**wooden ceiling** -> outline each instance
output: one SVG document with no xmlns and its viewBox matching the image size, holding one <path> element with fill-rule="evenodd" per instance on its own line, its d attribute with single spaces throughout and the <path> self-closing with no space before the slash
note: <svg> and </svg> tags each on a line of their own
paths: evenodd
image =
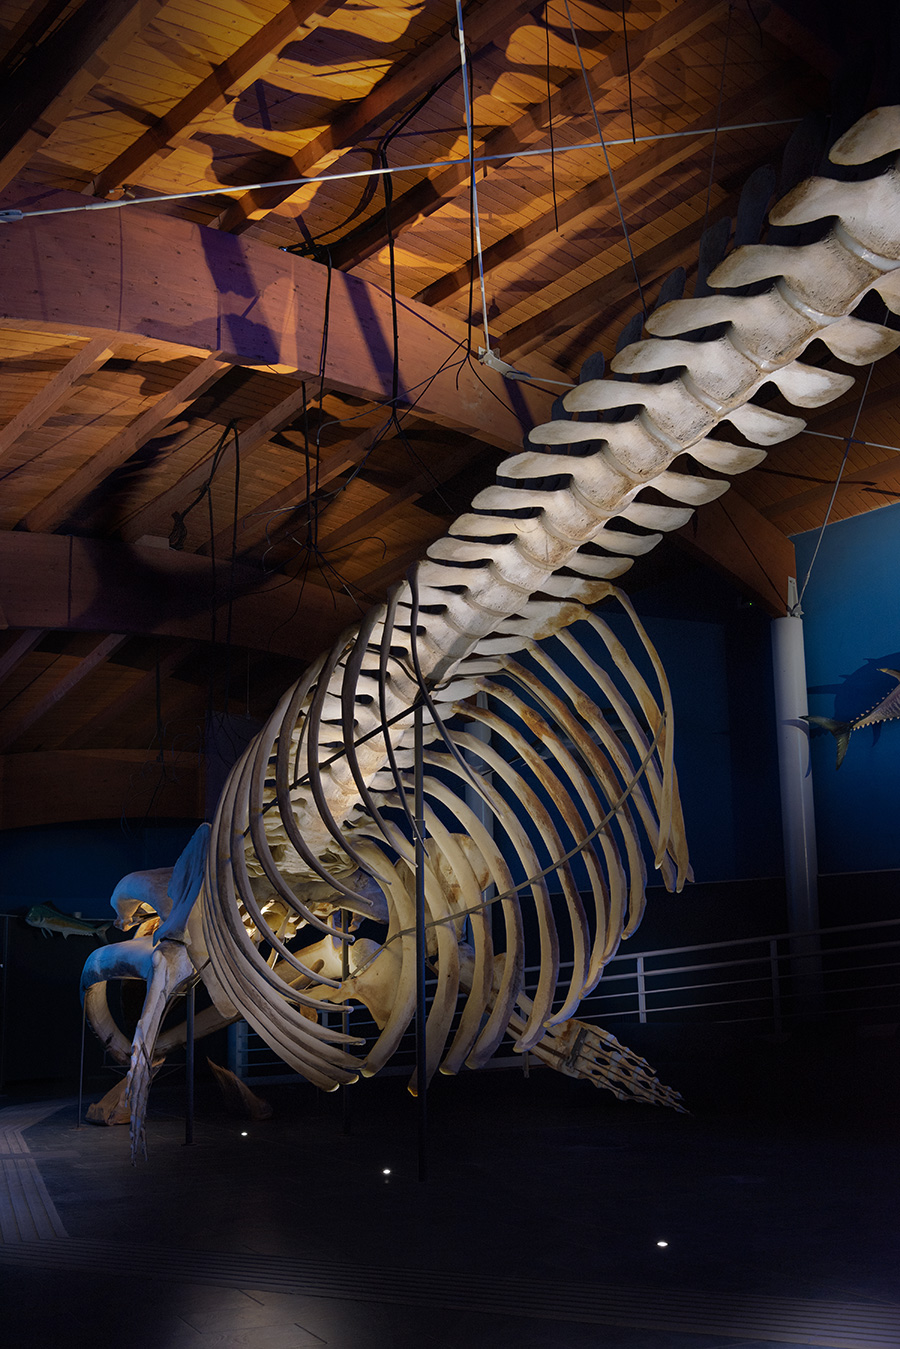
<svg viewBox="0 0 900 1349">
<path fill-rule="evenodd" d="M 293 675 L 414 562 L 552 406 L 553 385 L 512 383 L 477 361 L 484 317 L 474 269 L 471 182 L 455 0 L 5 0 L 0 6 L 0 206 L 26 215 L 0 227 L 0 800 L 5 828 L 68 819 L 203 815 L 201 767 L 208 719 L 261 717 Z M 472 0 L 463 7 L 490 342 L 506 361 L 544 380 L 572 380 L 589 353 L 612 355 L 622 329 L 678 265 L 693 279 L 703 230 L 735 210 L 743 182 L 760 165 L 777 164 L 797 121 L 827 111 L 841 41 L 864 42 L 865 25 L 830 26 L 831 6 L 720 0 Z M 727 569 L 774 613 L 783 607 L 793 533 L 821 524 L 848 434 L 855 434 L 832 519 L 892 502 L 900 491 L 900 428 L 893 391 L 900 365 L 893 357 L 876 367 L 858 425 L 859 385 L 701 514 L 684 542 Z M 308 185 L 250 186 L 327 175 Z M 368 170 L 403 167 L 389 180 Z M 128 205 L 87 212 L 101 200 Z"/>
</svg>

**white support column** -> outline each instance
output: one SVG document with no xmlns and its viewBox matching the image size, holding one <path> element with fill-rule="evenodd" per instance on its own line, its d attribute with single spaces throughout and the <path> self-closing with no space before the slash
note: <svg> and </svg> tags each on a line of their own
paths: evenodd
<svg viewBox="0 0 900 1349">
<path fill-rule="evenodd" d="M 821 1008 L 822 980 L 818 939 L 808 936 L 819 928 L 816 839 L 812 779 L 809 770 L 808 728 L 802 719 L 808 711 L 803 625 L 794 578 L 789 581 L 788 616 L 772 621 L 772 635 L 776 724 L 789 929 L 796 936 L 792 943 L 792 982 L 806 1014 L 813 1015 Z"/>
</svg>

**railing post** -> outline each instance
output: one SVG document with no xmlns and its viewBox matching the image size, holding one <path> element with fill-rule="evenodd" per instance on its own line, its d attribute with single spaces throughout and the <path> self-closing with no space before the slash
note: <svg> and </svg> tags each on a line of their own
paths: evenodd
<svg viewBox="0 0 900 1349">
<path fill-rule="evenodd" d="M 772 986 L 772 1009 L 774 1030 L 777 1034 L 781 1033 L 782 1025 L 780 975 L 777 938 L 772 937 L 769 942 L 771 982 Z"/>
<path fill-rule="evenodd" d="M 638 955 L 636 959 L 637 987 L 638 995 L 639 1021 L 646 1024 L 647 1018 L 646 995 L 644 960 L 644 955 Z"/>
</svg>

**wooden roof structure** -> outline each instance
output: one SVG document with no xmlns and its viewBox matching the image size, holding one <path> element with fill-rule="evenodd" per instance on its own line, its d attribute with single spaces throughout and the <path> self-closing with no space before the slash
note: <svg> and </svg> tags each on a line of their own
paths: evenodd
<svg viewBox="0 0 900 1349">
<path fill-rule="evenodd" d="M 0 209 L 26 213 L 0 228 L 0 801 L 4 827 L 93 818 L 202 815 L 203 732 L 210 712 L 261 716 L 297 671 L 404 573 L 521 442 L 524 428 L 549 417 L 553 398 L 593 351 L 611 357 L 622 329 L 678 265 L 696 275 L 699 240 L 712 222 L 732 215 L 749 174 L 773 163 L 799 120 L 826 112 L 841 39 L 820 6 L 752 0 L 469 0 L 464 6 L 466 83 L 452 0 L 6 0 L 0 3 Z M 810 417 L 808 428 L 701 513 L 686 539 L 774 613 L 783 611 L 793 554 L 788 535 L 821 524 L 848 434 L 854 434 L 833 520 L 893 501 L 900 490 L 895 357 L 876 367 L 857 427 L 858 390 Z M 493 349 L 543 383 L 511 382 L 478 361 L 485 316 Z M 486 316 L 476 269 L 466 103 L 470 101 Z"/>
</svg>

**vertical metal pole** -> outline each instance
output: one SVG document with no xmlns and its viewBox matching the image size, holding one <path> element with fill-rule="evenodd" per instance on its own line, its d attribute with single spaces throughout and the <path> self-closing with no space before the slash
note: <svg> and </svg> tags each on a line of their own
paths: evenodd
<svg viewBox="0 0 900 1349">
<path fill-rule="evenodd" d="M 415 790 L 414 794 L 416 909 L 416 1066 L 418 1121 L 418 1178 L 421 1183 L 427 1178 L 427 1090 L 425 970 L 426 960 L 424 793 L 423 776 L 424 739 L 422 704 L 416 707 L 414 727 L 414 756 Z"/>
<path fill-rule="evenodd" d="M 78 1103 L 77 1122 L 76 1127 L 80 1129 L 83 1125 L 82 1111 L 83 1109 L 83 1092 L 84 1070 L 85 1046 L 86 1014 L 86 1007 L 84 1003 L 82 1005 L 82 1017 L 80 1059 Z"/>
<path fill-rule="evenodd" d="M 789 583 L 788 616 L 772 620 L 772 636 L 777 738 L 789 930 L 791 934 L 791 966 L 803 1014 L 814 1015 L 821 1011 L 822 987 L 821 958 L 818 937 L 817 855 L 812 781 L 809 771 L 808 729 L 802 720 L 808 709 L 803 627 L 797 598 L 796 581 Z"/>
<path fill-rule="evenodd" d="M 349 1096 L 349 1084 L 344 1084 L 341 1089 L 342 1123 L 342 1131 L 345 1136 L 350 1133 Z M 346 940 L 342 941 L 341 960 L 342 980 L 345 984 L 349 976 L 349 944 Z M 349 1034 L 349 1011 L 345 1000 L 342 1009 L 342 1031 L 345 1036 Z M 341 930 L 344 934 L 348 931 L 348 910 L 341 909 Z"/>
<path fill-rule="evenodd" d="M 646 997 L 644 957 L 639 955 L 636 962 L 639 1015 L 639 1021 L 646 1024 L 647 1018 Z"/>
<path fill-rule="evenodd" d="M 193 1145 L 194 1107 L 194 1063 L 195 1035 L 194 1031 L 195 1011 L 195 985 L 192 983 L 186 994 L 186 1095 L 185 1118 L 185 1145 Z"/>
</svg>

